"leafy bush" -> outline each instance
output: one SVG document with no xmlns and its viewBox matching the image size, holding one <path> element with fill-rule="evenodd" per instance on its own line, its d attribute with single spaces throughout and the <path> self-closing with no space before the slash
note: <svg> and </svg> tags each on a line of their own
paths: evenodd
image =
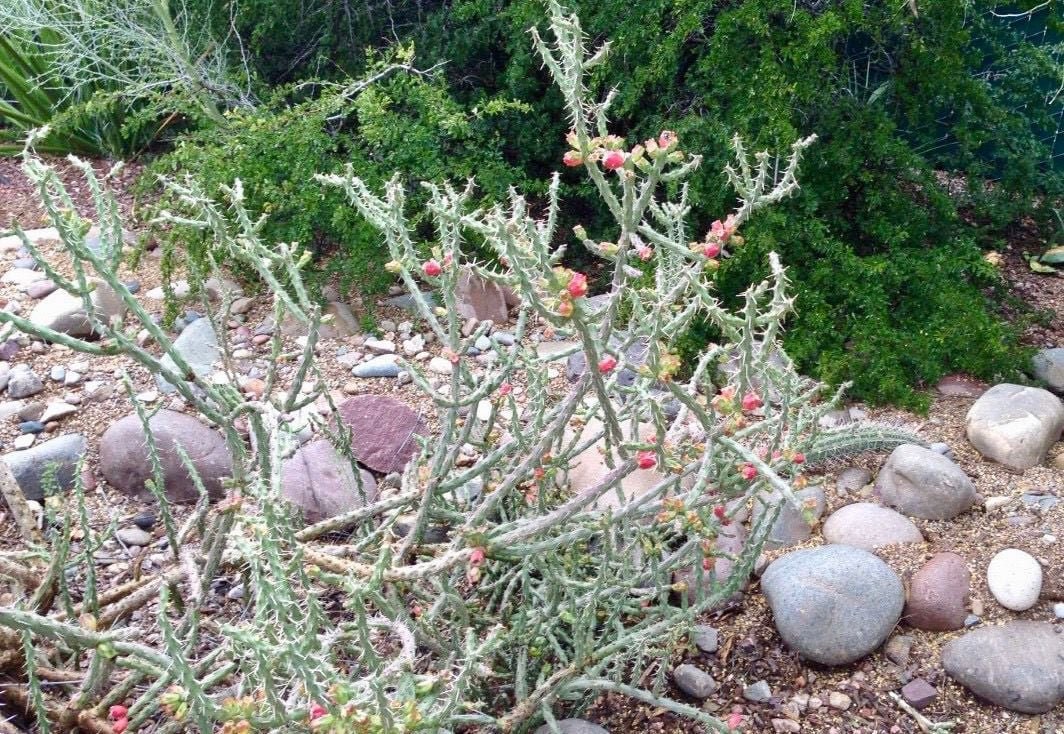
<svg viewBox="0 0 1064 734">
<path fill-rule="evenodd" d="M 986 378 L 1007 375 L 1026 362 L 1015 332 L 996 315 L 995 274 L 978 260 L 982 250 L 998 244 L 1017 217 L 1032 215 L 1049 222 L 1051 203 L 1064 195 L 1064 169 L 1054 164 L 1064 152 L 1060 130 L 1064 99 L 1052 92 L 1059 87 L 1061 22 L 1054 3 L 1040 4 L 1031 18 L 1016 14 L 1024 7 L 988 0 L 971 3 L 929 3 L 915 14 L 895 2 L 794 3 L 789 0 L 752 0 L 723 4 L 706 1 L 678 4 L 638 0 L 620 14 L 609 4 L 573 1 L 592 37 L 611 37 L 615 53 L 594 72 L 598 80 L 618 85 L 613 127 L 642 138 L 669 121 L 688 144 L 709 151 L 724 151 L 731 130 L 737 130 L 759 147 L 780 148 L 810 128 L 819 131 L 822 141 L 805 165 L 804 195 L 755 224 L 756 242 L 771 243 L 725 264 L 722 289 L 729 298 L 759 273 L 765 246 L 777 249 L 791 265 L 798 309 L 786 341 L 802 368 L 829 380 L 853 379 L 857 398 L 919 405 L 924 401 L 912 388 L 958 369 Z M 567 126 L 559 95 L 549 89 L 536 57 L 522 44 L 520 30 L 535 20 L 538 0 L 458 0 L 415 24 L 412 5 L 405 6 L 422 59 L 448 62 L 457 95 L 471 104 L 500 95 L 537 102 L 534 111 L 511 130 L 526 170 L 542 169 L 546 148 L 534 141 L 561 139 Z M 704 173 L 691 178 L 689 198 L 701 228 L 732 205 L 717 172 L 726 158 L 711 152 Z M 932 171 L 946 169 L 969 190 L 951 199 Z M 594 193 L 585 186 L 576 209 L 594 232 Z"/>
<path fill-rule="evenodd" d="M 245 181 L 245 202 L 250 211 L 267 216 L 262 235 L 272 241 L 296 243 L 317 257 L 323 266 L 312 279 L 318 283 L 332 274 L 339 274 L 345 287 L 354 284 L 367 293 L 379 290 L 387 281 L 379 234 L 359 216 L 343 205 L 341 194 L 306 184 L 317 173 L 340 173 L 347 164 L 368 181 L 378 185 L 389 177 L 393 169 L 429 180 L 476 177 L 482 193 L 501 197 L 511 182 L 525 183 L 520 173 L 504 161 L 496 122 L 516 107 L 502 103 L 469 113 L 454 101 L 438 82 L 407 70 L 410 52 L 399 48 L 398 58 L 376 59 L 370 66 L 369 77 L 382 77 L 374 83 L 317 84 L 310 99 L 306 87 L 283 89 L 257 108 L 231 111 L 224 126 L 207 128 L 182 137 L 172 150 L 148 166 L 149 184 L 158 176 L 194 172 L 206 192 L 216 197 L 235 177 Z M 208 236 L 179 227 L 168 236 L 169 246 L 186 249 L 201 263 L 214 243 Z"/>
<path fill-rule="evenodd" d="M 834 404 L 820 399 L 825 387 L 797 374 L 787 359 L 769 360 L 790 302 L 784 269 L 772 254 L 770 279 L 746 289 L 740 312 L 725 310 L 712 293 L 716 250 L 759 208 L 793 194 L 802 140 L 787 163 L 757 176 L 742 153 L 733 176 L 741 206 L 693 249 L 684 234 L 688 207 L 660 196 L 662 183 L 681 184 L 702 163 L 666 131 L 635 147 L 607 134 L 607 102 L 591 103 L 586 72 L 605 52 L 587 53 L 579 23 L 552 4 L 553 45 L 534 38 L 561 89 L 575 130 L 566 160 L 592 181 L 615 220 L 608 242 L 589 245 L 613 272 L 604 308 L 589 307 L 587 277 L 558 264 L 559 178 L 550 185 L 543 211 L 515 191 L 504 205 L 477 208 L 464 188 L 430 184 L 427 207 L 436 236 L 429 261 L 417 249 L 405 186 L 395 177 L 379 189 L 348 171 L 318 178 L 343 193 L 385 240 L 391 263 L 455 367 L 443 391 L 434 387 L 418 362 L 402 362 L 435 407 L 441 430 L 425 438 L 396 491 L 342 515 L 300 530 L 283 498 L 281 463 L 299 444 L 284 416 L 329 394 L 314 355 L 319 313 L 306 294 L 295 247 L 265 243 L 237 182 L 216 202 L 193 182 L 169 184 L 184 206 L 164 218 L 211 234 L 213 259 L 241 260 L 269 285 L 278 317 L 288 314 L 307 325 L 310 335 L 291 384 L 279 385 L 278 360 L 271 362 L 265 397 L 252 400 L 235 389 L 237 374 L 219 381 L 195 374 L 115 273 L 122 228 L 105 226 L 102 248 L 86 246 L 87 223 L 53 205 L 64 192 L 55 173 L 27 154 L 25 171 L 39 187 L 79 277 L 72 283 L 48 268 L 61 287 L 90 298 L 92 272 L 114 290 L 175 366 L 167 366 L 126 334 L 119 319 L 92 323 L 105 339 L 91 343 L 53 332 L 5 310 L 0 322 L 83 352 L 124 355 L 171 382 L 190 405 L 225 434 L 234 465 L 227 500 L 211 508 L 204 498 L 180 530 L 172 520 L 157 456 L 154 489 L 173 558 L 158 574 L 102 591 L 91 572 L 99 536 L 73 501 L 55 520 L 50 570 L 14 575 L 27 594 L 0 610 L 0 636 L 27 672 L 22 692 L 42 731 L 50 723 L 96 731 L 107 711 L 117 727 L 134 731 L 154 717 L 163 732 L 315 731 L 330 734 L 454 731 L 474 727 L 517 733 L 553 716 L 555 702 L 578 707 L 604 691 L 629 696 L 726 732 L 728 727 L 709 713 L 663 695 L 669 655 L 700 614 L 728 599 L 748 576 L 783 505 L 796 514 L 806 509 L 793 490 L 806 482 L 802 466 L 830 455 L 912 441 L 903 431 L 869 425 L 818 434 L 818 421 Z M 463 356 L 491 324 L 463 337 L 453 285 L 468 267 L 522 296 L 515 334 L 519 341 L 534 317 L 577 342 L 591 368 L 567 392 L 550 389 L 549 370 L 565 353 L 541 358 L 534 349 L 495 347 L 496 363 L 485 367 Z M 726 339 L 701 353 L 690 381 L 677 382 L 673 342 L 699 310 L 709 314 Z M 241 569 L 248 579 L 248 609 L 228 619 L 204 619 L 205 600 L 222 565 Z M 729 575 L 706 573 L 722 554 L 717 541 L 749 504 L 761 504 Z M 159 635 L 135 642 L 115 621 L 157 597 Z M 569 465 L 601 444 L 612 467 L 589 486 L 570 486 Z M 58 652 L 82 673 L 73 685 L 41 687 L 38 670 Z M 631 383 L 619 376 L 637 339 L 649 345 L 649 359 Z M 500 267 L 480 268 L 462 249 L 471 238 L 497 252 Z M 727 385 L 716 378 L 716 361 L 737 353 L 738 369 Z M 421 296 L 417 277 L 438 284 L 443 304 L 434 308 Z M 656 277 L 643 287 L 629 261 L 654 260 Z M 321 426 L 353 463 L 349 442 L 327 421 Z M 652 473 L 643 492 L 622 484 L 637 469 Z M 637 315 L 622 333 L 616 316 L 622 301 Z M 486 421 L 462 418 L 483 400 L 491 407 Z M 70 538 L 75 525 L 84 533 L 84 551 L 72 556 Z M 316 540 L 343 531 L 349 542 L 333 547 Z M 72 568 L 88 574 L 85 584 L 62 584 Z M 442 543 L 430 543 L 427 530 L 443 527 L 449 532 Z M 224 341 L 227 309 L 212 315 Z M 236 430 L 237 417 L 249 425 L 250 443 Z M 467 444 L 476 450 L 471 466 L 462 456 Z M 405 534 L 396 522 L 414 515 Z M 323 597 L 342 602 L 327 612 Z"/>
</svg>

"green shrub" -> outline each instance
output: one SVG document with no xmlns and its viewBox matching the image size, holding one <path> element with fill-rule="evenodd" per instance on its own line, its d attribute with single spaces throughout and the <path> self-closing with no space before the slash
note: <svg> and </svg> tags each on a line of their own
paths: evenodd
<svg viewBox="0 0 1064 734">
<path fill-rule="evenodd" d="M 391 281 L 382 266 L 387 259 L 378 234 L 344 204 L 342 194 L 306 184 L 316 173 L 341 173 L 348 163 L 364 179 L 380 186 L 396 171 L 428 180 L 476 176 L 483 194 L 502 195 L 511 180 L 523 181 L 519 172 L 504 162 L 495 122 L 506 117 L 512 106 L 500 104 L 470 113 L 449 97 L 439 82 L 398 71 L 354 96 L 334 85 L 315 85 L 316 94 L 307 98 L 307 86 L 282 89 L 257 109 L 230 112 L 225 125 L 201 130 L 181 138 L 172 151 L 153 162 L 147 171 L 152 182 L 159 175 L 182 175 L 191 171 L 212 196 L 238 177 L 244 184 L 247 207 L 256 214 L 268 214 L 263 236 L 266 241 L 295 242 L 314 255 L 319 265 L 312 279 L 314 285 L 337 273 L 344 288 L 354 285 L 364 292 L 378 292 Z M 179 228 L 170 233 L 170 243 L 187 249 L 194 263 L 203 261 L 212 242 L 193 232 Z M 412 185 L 410 193 L 415 199 L 422 193 Z"/>
</svg>

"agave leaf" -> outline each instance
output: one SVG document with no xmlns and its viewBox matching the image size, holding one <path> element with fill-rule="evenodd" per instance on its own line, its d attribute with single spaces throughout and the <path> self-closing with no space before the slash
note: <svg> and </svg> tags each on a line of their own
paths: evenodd
<svg viewBox="0 0 1064 734">
<path fill-rule="evenodd" d="M 1043 274 L 1057 274 L 1058 271 L 1053 267 L 1043 264 L 1036 258 L 1033 257 L 1028 260 L 1029 267 L 1033 272 Z"/>
</svg>

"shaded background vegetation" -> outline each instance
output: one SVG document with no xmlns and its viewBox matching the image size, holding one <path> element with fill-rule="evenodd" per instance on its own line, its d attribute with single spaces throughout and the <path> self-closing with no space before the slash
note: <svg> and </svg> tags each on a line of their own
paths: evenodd
<svg viewBox="0 0 1064 734">
<path fill-rule="evenodd" d="M 815 131 L 821 138 L 802 167 L 802 195 L 750 224 L 745 244 L 722 268 L 719 287 L 728 298 L 762 273 L 768 250 L 780 251 L 796 285 L 798 308 L 785 344 L 802 369 L 829 381 L 853 380 L 857 398 L 920 405 L 915 387 L 956 370 L 989 379 L 1011 375 L 1026 360 L 1015 329 L 1000 318 L 1000 278 L 982 255 L 1004 243 L 1014 228 L 1036 224 L 1049 239 L 1064 187 L 1063 13 L 1057 0 L 1041 3 L 755 0 L 635 0 L 625 3 L 570 2 L 595 40 L 612 40 L 614 52 L 597 73 L 604 87 L 618 87 L 613 130 L 634 142 L 666 128 L 679 132 L 684 148 L 707 156 L 689 197 L 702 228 L 733 205 L 721 173 L 732 133 L 744 135 L 752 147 L 782 150 L 798 137 Z M 377 236 L 310 177 L 351 163 L 366 178 L 380 182 L 396 170 L 413 180 L 476 177 L 485 198 L 499 198 L 510 184 L 535 194 L 559 163 L 567 126 L 558 96 L 534 56 L 526 29 L 544 19 L 539 0 L 467 0 L 357 4 L 340 0 L 191 0 L 182 12 L 209 27 L 214 38 L 228 39 L 234 68 L 245 76 L 256 103 L 231 107 L 223 124 L 170 114 L 153 170 L 193 170 L 212 187 L 242 177 L 253 208 L 271 213 L 268 237 L 301 243 L 321 254 L 322 269 L 370 291 L 383 285 Z M 603 217 L 590 191 L 567 183 L 570 223 L 582 222 L 594 236 Z M 397 70 L 360 95 L 344 96 L 337 85 L 410 59 L 426 75 Z M 693 330 L 690 346 L 714 337 L 708 329 Z"/>
</svg>

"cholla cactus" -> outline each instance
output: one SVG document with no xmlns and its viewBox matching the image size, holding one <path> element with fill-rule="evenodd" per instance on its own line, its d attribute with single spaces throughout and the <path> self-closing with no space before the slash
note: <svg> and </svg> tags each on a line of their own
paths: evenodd
<svg viewBox="0 0 1064 734">
<path fill-rule="evenodd" d="M 589 175 L 615 218 L 615 230 L 593 237 L 577 227 L 576 238 L 613 267 L 609 288 L 592 308 L 587 276 L 564 267 L 557 229 L 559 176 L 553 180 L 542 219 L 519 193 L 489 209 L 471 207 L 471 189 L 430 184 L 428 209 L 438 234 L 430 256 L 420 254 L 405 212 L 404 189 L 395 179 L 377 194 L 351 172 L 320 179 L 347 192 L 353 206 L 384 235 L 396 271 L 454 364 L 448 384 L 437 390 L 414 362 L 404 366 L 438 408 L 440 432 L 425 440 L 394 491 L 365 507 L 299 530 L 281 498 L 281 462 L 296 446 L 282 419 L 322 394 L 300 388 L 313 375 L 317 313 L 303 288 L 294 246 L 266 247 L 243 204 L 239 181 L 229 192 L 229 213 L 192 183 L 169 183 L 187 209 L 163 218 L 211 232 L 219 252 L 253 266 L 274 292 L 276 321 L 289 313 L 312 327 L 289 390 L 280 390 L 275 369 L 260 400 L 211 380 L 181 381 L 119 323 L 95 324 L 104 340 L 94 344 L 46 331 L 3 311 L 0 318 L 30 333 L 88 352 L 122 352 L 171 380 L 195 409 L 226 432 L 236 468 L 229 498 L 211 509 L 204 503 L 180 529 L 169 523 L 174 565 L 141 583 L 65 601 L 65 612 L 52 612 L 41 591 L 14 608 L 0 608 L 0 635 L 23 634 L 30 668 L 59 649 L 74 650 L 88 673 L 65 707 L 52 706 L 30 674 L 26 697 L 41 721 L 112 720 L 116 730 L 134 731 L 152 716 L 163 716 L 162 731 L 443 732 L 474 726 L 506 732 L 528 730 L 562 702 L 582 702 L 608 690 L 694 718 L 711 731 L 727 728 L 710 714 L 662 695 L 668 657 L 698 615 L 733 595 L 748 575 L 783 502 L 804 509 L 793 490 L 804 483 L 804 457 L 894 444 L 912 437 L 857 428 L 819 441 L 816 422 L 832 405 L 817 400 L 821 386 L 797 375 L 776 341 L 790 306 L 783 266 L 771 255 L 771 279 L 748 289 L 739 312 L 725 311 L 713 295 L 713 275 L 727 248 L 741 246 L 740 227 L 757 208 L 793 193 L 800 155 L 813 139 L 799 141 L 781 167 L 762 154 L 749 161 L 737 141 L 733 179 L 741 204 L 700 238 L 688 234 L 685 180 L 700 164 L 670 131 L 632 147 L 607 130 L 608 98 L 591 104 L 585 74 L 608 50 L 587 53 L 578 20 L 551 4 L 552 46 L 534 33 L 535 43 L 564 94 L 573 127 L 562 162 Z M 494 363 L 476 366 L 465 356 L 490 323 L 464 336 L 454 293 L 461 266 L 516 292 L 523 302 L 515 329 L 519 346 L 535 321 L 577 345 L 547 357 L 530 348 L 496 346 Z M 62 207 L 64 193 L 53 173 L 28 154 L 26 166 L 77 265 L 78 279 L 61 285 L 89 298 L 88 268 L 109 285 L 183 371 L 172 344 L 115 276 L 115 260 L 85 247 L 86 227 Z M 205 621 L 198 609 L 220 567 L 243 569 L 252 592 L 248 617 Z M 151 648 L 108 626 L 170 587 L 186 601 L 177 615 L 163 592 L 158 614 L 162 642 Z M 715 320 L 725 338 L 690 365 L 682 365 L 670 346 L 698 313 Z M 753 502 L 763 504 L 728 577 L 716 577 L 720 533 L 732 533 Z M 586 451 L 602 450 L 609 469 L 588 487 L 569 484 L 569 471 Z M 589 367 L 566 392 L 548 380 L 550 365 L 579 350 Z M 462 249 L 469 239 L 493 249 L 498 267 L 470 261 Z M 327 589 L 341 592 L 345 614 L 327 615 L 317 599 Z M 437 286 L 443 303 L 435 307 L 419 291 L 419 279 Z M 114 253 L 122 234 L 112 217 L 103 237 Z M 678 183 L 678 201 L 661 200 L 662 183 Z M 104 216 L 112 206 L 86 167 Z M 341 530 L 350 534 L 343 544 L 326 545 L 318 539 Z M 239 416 L 250 425 L 251 446 L 232 427 Z M 428 528 L 447 528 L 446 542 L 428 543 Z M 400 514 L 416 517 L 405 534 L 393 532 Z M 92 610 L 92 625 L 74 625 L 72 614 Z M 274 342 L 275 363 L 285 357 L 279 335 Z M 637 492 L 627 482 L 637 471 L 644 481 Z M 462 454 L 469 445 L 478 457 L 470 464 Z M 487 405 L 486 422 L 472 417 Z M 653 263 L 652 278 L 637 265 Z"/>
</svg>

